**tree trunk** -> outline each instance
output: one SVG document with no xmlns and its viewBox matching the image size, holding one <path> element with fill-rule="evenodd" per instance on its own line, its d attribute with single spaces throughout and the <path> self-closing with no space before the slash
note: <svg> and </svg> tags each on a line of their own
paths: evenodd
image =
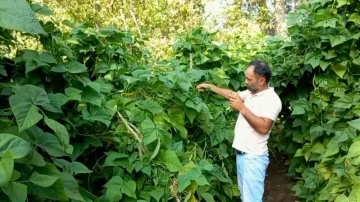
<svg viewBox="0 0 360 202">
<path fill-rule="evenodd" d="M 285 36 L 285 0 L 276 0 L 275 3 L 275 35 L 281 36 Z"/>
</svg>

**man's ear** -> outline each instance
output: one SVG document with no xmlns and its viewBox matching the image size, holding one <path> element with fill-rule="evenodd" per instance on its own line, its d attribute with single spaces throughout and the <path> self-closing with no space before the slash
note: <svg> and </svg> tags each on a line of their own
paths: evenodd
<svg viewBox="0 0 360 202">
<path fill-rule="evenodd" d="M 266 81 L 264 77 L 260 77 L 260 79 L 259 80 L 261 85 L 263 85 L 267 82 Z"/>
</svg>

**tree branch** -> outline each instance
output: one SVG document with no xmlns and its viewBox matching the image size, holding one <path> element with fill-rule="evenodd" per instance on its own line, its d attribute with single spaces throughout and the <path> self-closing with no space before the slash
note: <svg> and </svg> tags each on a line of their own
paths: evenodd
<svg viewBox="0 0 360 202">
<path fill-rule="evenodd" d="M 130 4 L 129 7 L 129 11 L 132 18 L 135 24 L 139 34 L 139 35 L 142 40 L 142 35 L 140 29 L 135 15 L 132 8 L 133 8 L 132 4 Z M 125 1 L 124 2 L 125 4 Z"/>
</svg>

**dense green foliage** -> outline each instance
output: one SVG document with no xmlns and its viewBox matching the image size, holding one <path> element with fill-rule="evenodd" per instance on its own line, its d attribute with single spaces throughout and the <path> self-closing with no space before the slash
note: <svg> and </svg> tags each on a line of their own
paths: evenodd
<svg viewBox="0 0 360 202">
<path fill-rule="evenodd" d="M 87 24 L 72 27 L 72 33 L 60 33 L 51 22 L 43 25 L 46 34 L 39 37 L 44 51 L 19 50 L 15 59 L 2 58 L 1 62 L 2 78 L 1 111 L 2 109 L 1 140 L 2 172 L 5 177 L 1 184 L 4 201 L 8 197 L 13 201 L 23 201 L 27 198 L 31 201 L 53 200 L 96 201 L 166 201 L 171 198 L 175 201 L 215 200 L 228 201 L 240 194 L 237 189 L 233 161 L 233 151 L 230 146 L 233 134 L 231 124 L 235 120 L 234 112 L 227 110 L 228 104 L 224 100 L 208 94 L 200 95 L 194 88 L 194 84 L 203 81 L 218 83 L 226 87 L 230 82 L 236 89 L 240 84 L 239 80 L 232 80 L 226 75 L 237 74 L 240 70 L 227 54 L 224 47 L 212 44 L 211 35 L 199 28 L 174 43 L 174 49 L 177 54 L 176 58 L 162 62 L 152 68 L 148 63 L 149 54 L 143 47 L 143 42 L 129 33 L 111 28 L 104 28 L 97 31 Z M 30 19 L 35 26 L 40 26 L 34 17 L 29 6 L 23 3 L 21 7 L 28 8 L 23 16 Z M 20 24 L 16 27 L 7 27 L 35 34 L 34 30 L 26 30 L 27 25 Z M 6 12 L 12 12 L 18 5 L 8 5 Z M 157 70 L 165 66 L 172 70 L 166 73 Z"/>
<path fill-rule="evenodd" d="M 271 38 L 264 44 L 256 41 L 239 44 L 236 53 L 230 54 L 226 46 L 213 43 L 214 34 L 199 28 L 179 37 L 173 46 L 175 57 L 154 64 L 142 40 L 128 32 L 113 28 L 94 28 L 91 24 L 69 25 L 70 33 L 61 32 L 52 22 L 45 23 L 37 21 L 33 10 L 47 12 L 38 5 L 29 6 L 25 1 L 5 1 L 0 6 L 0 23 L 1 58 L 0 63 L 0 132 L 0 200 L 17 202 L 30 201 L 187 201 L 237 201 L 240 195 L 236 183 L 234 151 L 231 147 L 236 112 L 229 110 L 227 101 L 210 93 L 199 94 L 194 88 L 196 84 L 206 81 L 235 90 L 243 89 L 243 70 L 251 58 L 262 57 L 271 64 L 274 74 L 271 85 L 275 87 L 283 101 L 283 111 L 271 137 L 272 146 L 290 155 L 290 174 L 299 179 L 294 189 L 299 198 L 305 201 L 360 201 L 360 187 L 359 90 L 359 21 L 360 4 L 356 1 L 313 1 L 300 7 L 289 19 L 289 39 L 285 41 Z M 23 31 L 39 41 L 43 50 L 18 50 L 14 58 L 4 57 L 17 42 L 12 36 L 13 30 Z M 22 8 L 24 12 L 16 12 L 16 8 Z"/>
<path fill-rule="evenodd" d="M 360 195 L 360 140 L 359 135 L 360 125 L 359 112 L 360 102 L 359 87 L 360 83 L 359 76 L 360 58 L 359 54 L 360 36 L 360 6 L 359 1 L 344 0 L 346 1 L 313 1 L 300 7 L 297 12 L 289 15 L 289 30 L 290 38 L 284 42 L 280 41 L 270 41 L 263 53 L 265 59 L 270 62 L 274 70 L 274 78 L 273 85 L 275 85 L 285 105 L 290 107 L 282 112 L 283 119 L 278 147 L 287 152 L 291 158 L 289 173 L 298 179 L 297 185 L 293 189 L 298 197 L 307 201 L 360 201 Z"/>
</svg>

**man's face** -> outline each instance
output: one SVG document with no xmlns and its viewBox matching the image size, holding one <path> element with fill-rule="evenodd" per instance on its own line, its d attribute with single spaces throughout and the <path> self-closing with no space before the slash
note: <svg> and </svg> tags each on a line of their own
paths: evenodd
<svg viewBox="0 0 360 202">
<path fill-rule="evenodd" d="M 252 93 L 256 93 L 259 89 L 260 83 L 261 85 L 261 80 L 254 72 L 254 68 L 255 67 L 252 66 L 248 67 L 245 73 L 245 78 L 246 76 L 245 83 L 247 86 L 248 90 L 252 92 Z"/>
</svg>

